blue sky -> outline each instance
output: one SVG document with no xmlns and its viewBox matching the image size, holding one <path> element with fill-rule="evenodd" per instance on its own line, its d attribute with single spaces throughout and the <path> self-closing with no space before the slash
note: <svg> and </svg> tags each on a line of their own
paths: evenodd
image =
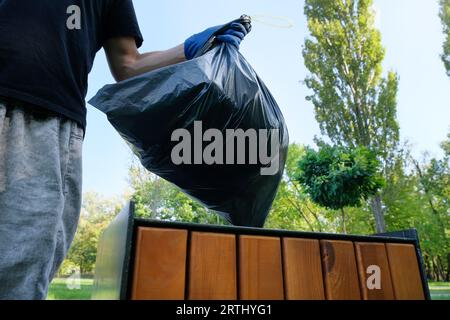
<svg viewBox="0 0 450 320">
<path fill-rule="evenodd" d="M 133 0 L 145 42 L 140 51 L 144 52 L 166 49 L 182 43 L 189 36 L 211 26 L 225 23 L 244 14 L 288 17 L 295 25 L 289 29 L 274 28 L 257 22 L 253 23 L 253 31 L 242 44 L 241 51 L 270 89 L 286 118 L 292 142 L 312 145 L 314 136 L 320 133 L 311 104 L 305 100 L 309 90 L 301 83 L 307 73 L 303 63 L 300 47 L 308 33 L 303 12 L 303 1 L 285 0 L 281 1 L 269 0 L 231 0 L 220 2 L 201 0 L 182 1 L 178 0 L 152 1 L 144 0 Z M 374 8 L 377 13 L 376 25 L 382 31 L 382 41 L 387 51 L 383 71 L 394 70 L 399 74 L 398 116 L 401 128 L 401 140 L 409 140 L 413 145 L 416 156 L 427 150 L 432 155 L 440 156 L 439 143 L 444 140 L 450 128 L 450 79 L 446 76 L 444 67 L 439 57 L 444 39 L 438 13 L 437 0 L 374 0 Z M 122 194 L 127 191 L 127 171 L 133 156 L 127 146 L 111 126 L 104 115 L 88 105 L 88 126 L 84 149 L 84 192 L 93 191 L 109 196 Z M 98 54 L 90 76 L 88 100 L 105 84 L 113 83 L 103 51 Z"/>
</svg>

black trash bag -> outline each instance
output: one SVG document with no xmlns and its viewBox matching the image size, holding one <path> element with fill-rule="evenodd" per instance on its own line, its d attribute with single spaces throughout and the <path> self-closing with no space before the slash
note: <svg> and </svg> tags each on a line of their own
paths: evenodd
<svg viewBox="0 0 450 320">
<path fill-rule="evenodd" d="M 130 145 L 146 169 L 176 185 L 189 195 L 224 217 L 235 226 L 263 227 L 275 197 L 283 174 L 289 142 L 288 131 L 280 109 L 269 91 L 243 56 L 233 47 L 227 44 L 219 44 L 202 56 L 192 60 L 153 71 L 101 89 L 90 103 L 107 115 L 110 122 Z M 225 134 L 234 128 L 241 138 L 243 133 L 248 134 L 248 140 L 239 140 Z M 209 129 L 216 129 L 214 138 L 209 137 L 209 142 L 202 141 L 202 135 Z M 255 148 L 270 156 L 270 163 L 260 157 L 255 161 Z M 191 138 L 191 147 L 179 152 L 181 144 L 187 146 L 189 142 L 186 135 Z M 239 164 L 237 157 L 241 156 L 245 153 L 245 164 Z M 202 159 L 202 151 L 209 156 L 209 160 Z M 213 140 L 215 144 L 214 153 L 209 147 Z M 179 164 L 181 156 L 188 160 Z M 257 133 L 258 143 L 253 139 Z M 222 139 L 216 134 L 222 132 Z M 213 155 L 215 162 L 210 161 Z"/>
</svg>

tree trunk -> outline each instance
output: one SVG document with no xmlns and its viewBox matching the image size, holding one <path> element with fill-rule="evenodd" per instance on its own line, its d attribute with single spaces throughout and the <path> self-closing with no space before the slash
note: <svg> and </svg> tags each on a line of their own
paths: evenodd
<svg viewBox="0 0 450 320">
<path fill-rule="evenodd" d="M 344 208 L 341 208 L 342 220 L 342 232 L 345 234 L 347 234 L 346 219 L 345 212 Z"/>
<path fill-rule="evenodd" d="M 443 264 L 440 256 L 437 256 L 437 264 L 438 270 L 440 277 L 443 280 L 441 281 L 445 281 L 446 277 L 445 270 L 444 271 L 444 266 Z"/>
<path fill-rule="evenodd" d="M 377 195 L 371 199 L 370 202 L 372 210 L 373 215 L 375 219 L 376 231 L 378 233 L 384 233 L 386 232 L 386 228 L 384 216 L 384 211 L 382 207 L 382 202 L 381 195 Z"/>
<path fill-rule="evenodd" d="M 428 188 L 427 187 L 423 173 L 419 163 L 414 159 L 412 159 L 412 160 L 420 179 L 419 180 L 426 195 L 427 196 L 429 205 L 431 210 L 435 216 L 441 229 L 441 231 L 445 236 L 445 227 L 440 217 L 439 212 L 436 208 L 434 203 L 432 194 Z"/>
<path fill-rule="evenodd" d="M 433 279 L 432 268 L 430 264 L 430 259 L 425 253 L 424 255 L 424 260 L 426 268 L 427 279 L 431 280 Z"/>
<path fill-rule="evenodd" d="M 433 265 L 434 281 L 438 281 L 438 282 L 440 281 L 439 276 L 439 272 L 437 271 L 436 260 L 433 258 L 431 261 L 431 262 Z"/>
<path fill-rule="evenodd" d="M 450 282 L 450 253 L 448 253 L 447 256 L 447 268 L 446 281 L 449 282 Z"/>
</svg>

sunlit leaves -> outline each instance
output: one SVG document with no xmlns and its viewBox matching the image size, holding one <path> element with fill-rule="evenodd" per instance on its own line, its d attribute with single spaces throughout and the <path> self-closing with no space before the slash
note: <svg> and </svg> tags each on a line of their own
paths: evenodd
<svg viewBox="0 0 450 320">
<path fill-rule="evenodd" d="M 440 12 L 440 16 L 442 21 L 445 37 L 445 41 L 443 45 L 443 50 L 442 59 L 445 65 L 447 71 L 447 75 L 450 76 L 450 0 L 440 0 L 441 9 Z"/>
<path fill-rule="evenodd" d="M 313 103 L 317 120 L 323 134 L 329 137 L 334 144 L 352 147 L 365 146 L 375 151 L 384 164 L 388 165 L 399 140 L 399 130 L 396 114 L 396 100 L 398 81 L 396 74 L 392 72 L 383 80 L 381 64 L 384 58 L 385 51 L 381 44 L 381 33 L 374 28 L 374 17 L 371 0 L 306 0 L 304 10 L 307 17 L 311 37 L 305 40 L 303 51 L 305 65 L 310 72 L 305 81 L 312 94 L 306 98 Z"/>
<path fill-rule="evenodd" d="M 365 148 L 350 149 L 342 147 L 333 147 L 326 145 L 322 145 L 319 151 L 308 149 L 299 163 L 300 172 L 298 179 L 314 202 L 320 205 L 331 209 L 338 210 L 347 207 L 360 207 L 363 200 L 367 200 L 371 196 L 377 193 L 383 185 L 383 179 L 379 176 L 380 165 L 374 154 Z"/>
</svg>

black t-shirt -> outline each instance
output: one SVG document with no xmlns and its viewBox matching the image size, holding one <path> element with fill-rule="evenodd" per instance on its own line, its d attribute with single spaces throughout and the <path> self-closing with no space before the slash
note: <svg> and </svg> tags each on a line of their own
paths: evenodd
<svg viewBox="0 0 450 320">
<path fill-rule="evenodd" d="M 120 36 L 130 36 L 135 38 L 139 48 L 143 41 L 131 0 L 0 0 L 0 96 L 28 103 L 34 108 L 45 109 L 77 121 L 84 127 L 86 126 L 86 114 L 85 97 L 87 93 L 87 80 L 96 54 L 107 39 Z"/>
</svg>

